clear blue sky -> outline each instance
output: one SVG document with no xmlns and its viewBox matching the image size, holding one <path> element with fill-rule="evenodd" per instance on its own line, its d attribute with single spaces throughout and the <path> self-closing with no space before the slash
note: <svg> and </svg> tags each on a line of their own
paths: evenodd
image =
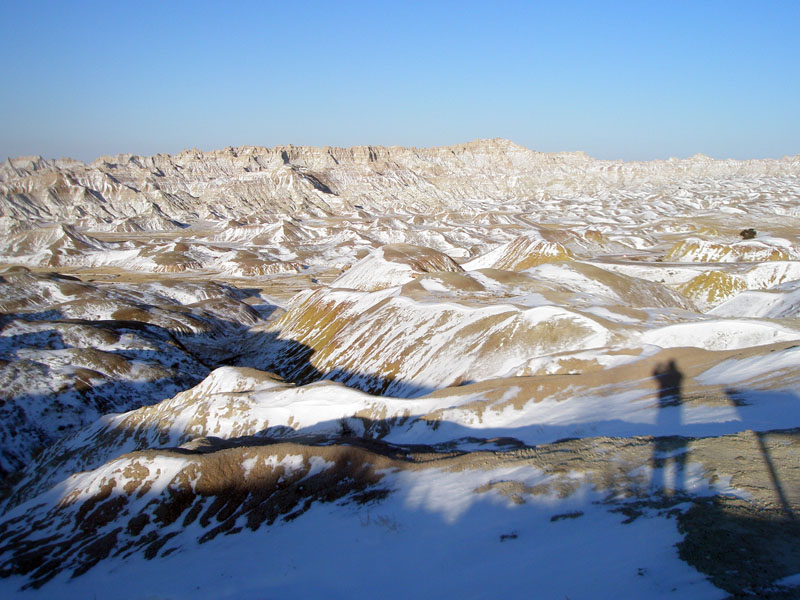
<svg viewBox="0 0 800 600">
<path fill-rule="evenodd" d="M 193 147 L 206 150 L 233 145 L 443 145 L 499 136 L 540 151 L 583 150 L 598 158 L 646 159 L 688 156 L 700 152 L 716 157 L 753 158 L 800 154 L 800 1 L 695 2 L 641 0 L 636 2 L 379 2 L 265 2 L 104 2 L 0 0 L 0 158 L 29 154 L 92 160 L 101 154 L 174 152 Z"/>
</svg>

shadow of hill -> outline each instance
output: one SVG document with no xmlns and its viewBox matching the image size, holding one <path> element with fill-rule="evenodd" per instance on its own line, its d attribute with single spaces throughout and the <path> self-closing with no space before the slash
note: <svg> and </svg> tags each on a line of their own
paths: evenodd
<svg viewBox="0 0 800 600">
<path fill-rule="evenodd" d="M 682 375 L 674 362 L 654 368 L 653 377 L 658 387 L 658 408 L 655 423 L 634 422 L 618 419 L 598 419 L 561 425 L 533 423 L 514 427 L 471 428 L 458 423 L 437 420 L 423 415 L 374 420 L 346 415 L 332 422 L 320 422 L 305 430 L 296 431 L 283 425 L 272 427 L 257 434 L 259 438 L 290 439 L 298 435 L 327 435 L 336 437 L 348 432 L 367 439 L 384 439 L 391 431 L 393 440 L 402 443 L 417 437 L 428 440 L 431 451 L 446 452 L 468 445 L 505 449 L 552 442 L 575 437 L 598 436 L 624 437 L 651 436 L 656 440 L 649 464 L 654 471 L 652 483 L 656 490 L 669 489 L 679 491 L 683 489 L 686 466 L 686 438 L 724 435 L 739 432 L 743 426 L 739 420 L 710 423 L 681 423 L 684 401 L 680 387 Z M 225 361 L 236 365 L 270 369 L 290 382 L 299 385 L 326 380 L 338 381 L 365 392 L 380 395 L 388 389 L 406 389 L 407 396 L 419 396 L 432 392 L 432 388 L 410 385 L 406 382 L 339 369 L 323 374 L 312 363 L 313 349 L 297 341 L 280 339 L 278 332 L 249 332 L 248 345 L 263 349 L 262 360 L 254 364 L 240 355 Z M 134 447 L 140 449 L 160 446 L 173 435 L 160 426 L 139 427 L 131 434 Z M 162 389 L 135 389 L 133 393 L 150 395 L 140 405 L 154 403 L 183 389 Z M 87 469 L 97 467 L 115 451 L 111 440 L 104 440 L 103 445 L 111 444 L 107 451 L 98 453 L 94 462 L 81 465 Z M 763 402 L 797 400 L 797 396 L 788 392 L 759 392 L 768 395 Z M 137 323 L 133 327 L 143 330 L 154 327 Z M 667 465 L 672 465 L 671 479 L 666 479 Z M 125 326 L 113 321 L 106 324 L 110 327 Z M 38 468 L 48 471 L 47 465 L 39 463 Z M 199 380 L 186 381 L 188 388 Z M 146 353 L 143 358 L 159 359 Z M 730 400 L 732 406 L 739 406 L 738 401 Z"/>
<path fill-rule="evenodd" d="M 238 336 L 245 334 L 248 325 L 225 319 L 206 311 L 194 316 L 200 326 L 196 332 L 138 320 L 95 320 L 67 318 L 58 310 L 31 313 L 3 314 L 0 323 L 0 482 L 0 497 L 10 481 L 10 476 L 25 465 L 41 450 L 67 434 L 110 412 L 122 412 L 157 403 L 197 384 L 213 369 L 224 364 L 238 349 Z M 12 321 L 20 321 L 35 329 L 7 330 Z"/>
<path fill-rule="evenodd" d="M 227 364 L 243 367 L 249 367 L 277 374 L 286 381 L 299 385 L 303 385 L 324 380 L 336 381 L 350 387 L 373 395 L 409 398 L 423 396 L 439 388 L 418 384 L 389 376 L 360 372 L 356 372 L 338 367 L 326 372 L 320 371 L 311 361 L 316 350 L 296 340 L 280 338 L 280 331 L 250 333 L 248 341 L 248 346 L 259 349 L 258 354 L 251 352 L 243 353 L 230 359 Z"/>
<path fill-rule="evenodd" d="M 2 443 L 0 469 L 0 498 L 5 494 L 3 488 L 10 476 L 27 465 L 44 449 L 50 447 L 61 438 L 111 412 L 121 412 L 131 410 L 169 398 L 202 380 L 202 374 L 191 376 L 181 374 L 148 381 L 129 380 L 108 378 L 102 383 L 87 378 L 99 375 L 86 369 L 72 369 L 76 377 L 72 384 L 63 391 L 39 394 L 29 393 L 6 397 L 0 405 L 0 439 Z"/>
</svg>

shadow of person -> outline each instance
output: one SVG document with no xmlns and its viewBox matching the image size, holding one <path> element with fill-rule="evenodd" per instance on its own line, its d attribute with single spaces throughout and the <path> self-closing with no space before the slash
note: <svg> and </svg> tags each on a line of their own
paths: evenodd
<svg viewBox="0 0 800 600">
<path fill-rule="evenodd" d="M 658 413 L 655 425 L 654 449 L 651 464 L 653 474 L 651 486 L 669 496 L 684 488 L 685 480 L 685 465 L 687 456 L 687 446 L 685 438 L 678 436 L 681 424 L 681 405 L 683 401 L 681 387 L 684 376 L 678 368 L 674 359 L 654 367 L 653 376 L 658 385 Z"/>
<path fill-rule="evenodd" d="M 679 370 L 674 359 L 665 363 L 659 364 L 654 368 L 653 375 L 659 386 L 659 408 L 664 408 L 668 406 L 678 406 L 682 403 L 681 387 L 683 375 Z"/>
</svg>

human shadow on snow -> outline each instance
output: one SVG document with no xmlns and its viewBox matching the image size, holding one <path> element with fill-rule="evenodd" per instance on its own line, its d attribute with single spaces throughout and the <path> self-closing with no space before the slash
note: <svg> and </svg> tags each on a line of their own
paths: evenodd
<svg viewBox="0 0 800 600">
<path fill-rule="evenodd" d="M 684 487 L 687 450 L 686 439 L 678 436 L 662 437 L 655 437 L 655 442 L 651 464 L 653 471 L 652 485 L 657 489 L 662 489 L 666 495 L 670 495 Z M 658 431 L 681 429 L 681 407 L 683 403 L 682 386 L 684 375 L 678 368 L 675 359 L 665 363 L 657 365 L 653 371 L 653 377 L 658 386 L 658 409 L 656 421 L 656 427 Z"/>
</svg>

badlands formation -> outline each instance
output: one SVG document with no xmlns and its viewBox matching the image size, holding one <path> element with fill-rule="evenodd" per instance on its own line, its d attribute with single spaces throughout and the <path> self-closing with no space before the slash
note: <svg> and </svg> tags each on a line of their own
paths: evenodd
<svg viewBox="0 0 800 600">
<path fill-rule="evenodd" d="M 170 155 L 103 157 L 92 163 L 19 157 L 0 165 L 0 594 L 32 598 L 499 597 L 552 598 L 799 597 L 800 584 L 800 158 L 723 162 L 702 156 L 644 163 L 598 161 L 580 153 L 544 154 L 498 139 L 440 148 L 237 148 Z"/>
</svg>

